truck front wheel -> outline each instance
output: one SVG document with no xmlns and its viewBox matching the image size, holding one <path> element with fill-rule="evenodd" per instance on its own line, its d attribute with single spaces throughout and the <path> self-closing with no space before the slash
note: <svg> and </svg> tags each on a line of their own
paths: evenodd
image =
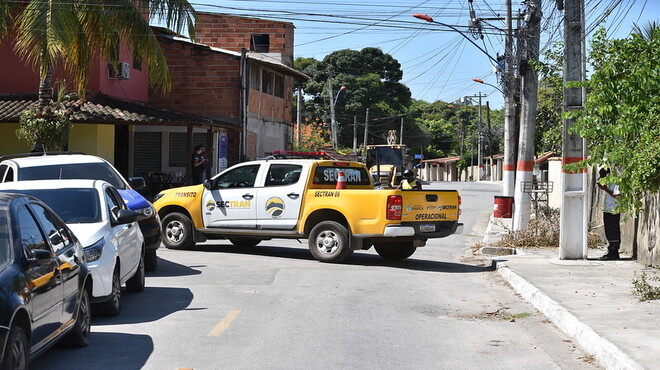
<svg viewBox="0 0 660 370">
<path fill-rule="evenodd" d="M 380 256 L 387 260 L 402 260 L 407 258 L 411 256 L 416 250 L 416 248 L 413 244 L 413 242 L 388 242 L 386 243 L 375 243 L 374 245 L 375 249 Z"/>
<path fill-rule="evenodd" d="M 308 241 L 310 251 L 314 258 L 322 262 L 332 262 L 336 263 L 344 260 L 353 253 L 349 246 L 349 233 L 347 228 L 341 224 L 333 221 L 323 221 L 318 224 L 311 230 Z"/>
<path fill-rule="evenodd" d="M 162 240 L 164 245 L 169 249 L 187 249 L 192 248 L 195 244 L 193 237 L 193 231 L 191 221 L 183 213 L 174 212 L 165 216 L 162 221 Z"/>
</svg>

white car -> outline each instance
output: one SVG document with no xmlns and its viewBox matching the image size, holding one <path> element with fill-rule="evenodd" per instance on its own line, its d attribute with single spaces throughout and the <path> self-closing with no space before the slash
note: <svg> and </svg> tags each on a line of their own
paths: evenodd
<svg viewBox="0 0 660 370">
<path fill-rule="evenodd" d="M 79 179 L 102 180 L 106 181 L 114 186 L 122 197 L 128 208 L 142 213 L 138 222 L 145 239 L 145 267 L 147 271 L 155 271 L 157 267 L 157 260 L 156 251 L 161 244 L 160 233 L 160 220 L 151 203 L 135 190 L 145 187 L 145 180 L 141 177 L 134 177 L 127 180 L 108 162 L 100 157 L 72 152 L 57 152 L 53 153 L 28 153 L 7 155 L 0 157 L 0 183 L 9 183 L 19 181 L 61 179 Z"/>
<path fill-rule="evenodd" d="M 128 209 L 118 192 L 111 184 L 101 180 L 36 180 L 0 184 L 0 191 L 28 194 L 40 199 L 58 214 L 81 242 L 93 282 L 92 299 L 96 313 L 111 316 L 119 313 L 121 300 L 121 286 L 125 283 L 128 291 L 141 292 L 145 286 L 144 239 L 137 222 L 140 213 Z"/>
</svg>

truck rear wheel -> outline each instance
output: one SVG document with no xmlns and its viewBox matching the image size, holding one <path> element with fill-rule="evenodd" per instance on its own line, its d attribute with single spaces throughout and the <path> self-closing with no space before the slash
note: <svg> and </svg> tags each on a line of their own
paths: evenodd
<svg viewBox="0 0 660 370">
<path fill-rule="evenodd" d="M 162 221 L 162 243 L 169 249 L 187 249 L 192 248 L 195 244 L 193 237 L 193 230 L 191 220 L 183 214 L 178 212 L 174 212 L 165 216 Z"/>
<path fill-rule="evenodd" d="M 377 243 L 374 245 L 375 249 L 380 256 L 387 260 L 401 260 L 405 259 L 409 257 L 416 251 L 416 247 L 414 246 L 412 242 L 388 242 L 386 243 Z"/>
<path fill-rule="evenodd" d="M 309 248 L 314 258 L 322 262 L 332 262 L 336 263 L 344 260 L 353 253 L 349 246 L 349 233 L 347 228 L 341 224 L 334 221 L 323 221 L 318 224 L 311 230 L 308 241 Z"/>
</svg>

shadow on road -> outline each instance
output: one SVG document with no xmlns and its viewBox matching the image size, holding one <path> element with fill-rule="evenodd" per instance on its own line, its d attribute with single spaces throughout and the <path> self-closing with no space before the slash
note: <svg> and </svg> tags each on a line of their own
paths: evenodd
<svg viewBox="0 0 660 370">
<path fill-rule="evenodd" d="M 194 296 L 192 292 L 186 288 L 172 288 L 156 287 L 152 288 L 147 286 L 143 292 L 139 293 L 130 293 L 122 291 L 121 311 L 119 315 L 112 317 L 92 316 L 92 327 L 95 325 L 106 325 L 129 324 L 142 323 L 155 321 L 176 312 L 186 309 L 192 301 Z"/>
<path fill-rule="evenodd" d="M 169 260 L 158 257 L 158 266 L 156 271 L 151 272 L 147 272 L 147 276 L 160 277 L 175 277 L 201 274 L 201 271 L 195 269 L 188 266 L 183 265 L 169 261 Z"/>
<path fill-rule="evenodd" d="M 30 364 L 30 369 L 49 369 L 53 368 L 75 370 L 79 369 L 84 370 L 92 369 L 99 370 L 121 369 L 126 370 L 141 369 L 155 348 L 151 336 L 131 334 L 97 332 L 93 331 L 90 336 L 90 344 L 84 348 L 64 348 L 56 347 L 50 349 Z"/>
<path fill-rule="evenodd" d="M 356 251 L 342 264 L 346 265 L 360 265 L 379 266 L 411 270 L 420 271 L 427 271 L 451 273 L 477 273 L 495 270 L 491 266 L 477 266 L 469 264 L 450 262 L 417 259 L 413 256 L 405 260 L 399 261 L 391 261 L 385 260 L 379 256 L 365 251 Z M 254 255 L 269 257 L 305 260 L 314 260 L 305 244 L 301 244 L 300 248 L 274 246 L 272 247 L 268 246 L 267 241 L 256 247 L 246 248 L 229 245 L 197 245 L 194 250 L 200 252 Z"/>
</svg>

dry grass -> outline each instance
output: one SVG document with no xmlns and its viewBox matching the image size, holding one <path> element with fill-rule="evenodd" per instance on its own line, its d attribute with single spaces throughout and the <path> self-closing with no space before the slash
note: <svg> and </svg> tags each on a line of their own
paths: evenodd
<svg viewBox="0 0 660 370">
<path fill-rule="evenodd" d="M 560 213 L 558 209 L 545 207 L 540 209 L 538 215 L 533 215 L 527 228 L 522 230 L 512 231 L 502 237 L 494 246 L 506 248 L 556 248 L 559 246 L 560 232 Z M 589 231 L 588 238 L 588 244 L 589 248 L 595 248 L 602 243 L 600 235 Z"/>
</svg>

